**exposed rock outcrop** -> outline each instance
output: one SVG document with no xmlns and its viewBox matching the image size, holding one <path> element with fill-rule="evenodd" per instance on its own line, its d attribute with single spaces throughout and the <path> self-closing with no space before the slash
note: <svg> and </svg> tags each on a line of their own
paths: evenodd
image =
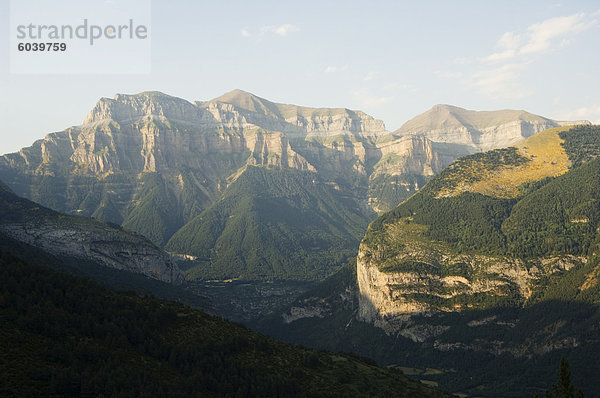
<svg viewBox="0 0 600 398">
<path fill-rule="evenodd" d="M 436 105 L 428 111 L 410 120 L 393 133 L 399 135 L 417 135 L 424 136 L 435 142 L 451 143 L 470 147 L 478 151 L 485 151 L 510 146 L 525 138 L 544 130 L 555 127 L 582 124 L 590 124 L 590 121 L 578 121 L 572 122 L 556 121 L 532 114 L 525 111 L 510 110 L 492 111 L 473 111 L 449 105 Z"/>
<path fill-rule="evenodd" d="M 145 275 L 165 282 L 177 284 L 184 283 L 183 275 L 168 253 L 163 251 L 141 236 L 109 229 L 95 230 L 85 226 L 81 226 L 65 223 L 56 223 L 48 222 L 44 223 L 29 222 L 16 224 L 0 224 L 0 232 L 14 239 L 41 249 L 54 255 L 72 257 L 88 261 L 92 261 L 107 267 Z"/>
<path fill-rule="evenodd" d="M 584 257 L 565 256 L 536 259 L 527 263 L 523 260 L 507 257 L 466 254 L 456 255 L 448 248 L 438 246 L 430 249 L 425 245 L 416 244 L 404 249 L 394 262 L 414 261 L 437 268 L 455 270 L 460 266 L 464 272 L 433 273 L 426 271 L 426 267 L 422 266 L 423 270 L 405 271 L 382 270 L 381 262 L 385 257 L 384 251 L 373 249 L 362 243 L 357 258 L 357 278 L 359 290 L 359 319 L 372 323 L 390 333 L 403 330 L 410 315 L 458 311 L 476 307 L 472 304 L 465 304 L 451 301 L 455 296 L 472 297 L 482 293 L 489 297 L 494 296 L 503 297 L 512 292 L 524 298 L 529 298 L 539 279 L 557 272 L 563 272 L 586 261 Z"/>
<path fill-rule="evenodd" d="M 145 237 L 96 220 L 83 217 L 60 214 L 14 194 L 10 189 L 0 182 L 0 234 L 15 240 L 40 249 L 53 255 L 79 259 L 108 267 L 140 274 L 169 283 L 179 284 L 184 281 L 183 275 L 170 255 L 153 244 Z"/>
</svg>

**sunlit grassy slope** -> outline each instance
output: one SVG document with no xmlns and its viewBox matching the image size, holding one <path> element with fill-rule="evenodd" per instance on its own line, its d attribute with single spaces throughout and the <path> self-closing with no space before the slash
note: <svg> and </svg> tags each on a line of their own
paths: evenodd
<svg viewBox="0 0 600 398">
<path fill-rule="evenodd" d="M 569 159 L 562 144 L 563 140 L 560 136 L 561 132 L 567 131 L 571 127 L 560 127 L 541 132 L 524 140 L 512 148 L 512 157 L 501 156 L 498 160 L 493 159 L 493 154 L 503 150 L 494 151 L 480 155 L 459 160 L 454 166 L 453 172 L 449 174 L 448 178 L 456 182 L 452 186 L 444 187 L 438 191 L 437 196 L 442 197 L 457 196 L 464 192 L 480 193 L 486 195 L 499 198 L 515 198 L 521 194 L 520 188 L 523 184 L 540 180 L 547 177 L 553 177 L 564 174 L 569 168 Z"/>
</svg>

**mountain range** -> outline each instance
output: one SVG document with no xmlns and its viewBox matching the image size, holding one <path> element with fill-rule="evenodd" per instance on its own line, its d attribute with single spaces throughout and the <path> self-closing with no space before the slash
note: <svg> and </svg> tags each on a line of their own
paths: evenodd
<svg viewBox="0 0 600 398">
<path fill-rule="evenodd" d="M 185 261 L 180 264 L 189 279 L 263 279 L 318 280 L 333 273 L 341 263 L 354 255 L 368 224 L 378 213 L 391 209 L 413 194 L 457 157 L 482 150 L 506 146 L 542 130 L 565 124 L 521 111 L 476 112 L 445 105 L 437 105 L 392 133 L 386 131 L 383 123 L 362 112 L 341 108 L 314 108 L 274 103 L 239 89 L 209 101 L 192 102 L 157 92 L 101 98 L 80 125 L 50 134 L 18 152 L 0 157 L 0 178 L 17 194 L 60 212 L 96 218 L 141 234 Z"/>
</svg>

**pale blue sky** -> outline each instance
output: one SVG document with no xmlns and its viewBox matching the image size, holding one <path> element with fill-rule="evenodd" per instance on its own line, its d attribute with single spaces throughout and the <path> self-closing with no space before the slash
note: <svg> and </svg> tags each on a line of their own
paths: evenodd
<svg viewBox="0 0 600 398">
<path fill-rule="evenodd" d="M 445 103 L 476 110 L 521 109 L 555 119 L 587 119 L 600 124 L 600 2 L 596 1 L 328 1 L 213 1 L 153 0 L 152 5 L 152 73 L 143 75 L 18 75 L 9 73 L 8 29 L 0 29 L 0 83 L 1 153 L 13 152 L 52 132 L 79 124 L 100 97 L 113 97 L 115 93 L 134 93 L 149 90 L 157 90 L 192 101 L 211 99 L 237 87 L 273 101 L 320 107 L 343 107 L 362 110 L 383 121 L 390 132 L 437 103 Z M 0 0 L 0 26 L 8 26 L 8 0 Z"/>
</svg>

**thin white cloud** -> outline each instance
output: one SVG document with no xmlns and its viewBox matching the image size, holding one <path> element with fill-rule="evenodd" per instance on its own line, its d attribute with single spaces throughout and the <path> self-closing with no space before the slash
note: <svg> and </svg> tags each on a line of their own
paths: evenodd
<svg viewBox="0 0 600 398">
<path fill-rule="evenodd" d="M 294 32 L 300 29 L 294 25 L 290 24 L 283 24 L 281 25 L 274 25 L 264 26 L 260 28 L 259 33 L 261 35 L 269 34 L 273 34 L 281 36 L 287 36 L 289 33 Z"/>
<path fill-rule="evenodd" d="M 560 115 L 560 119 L 565 120 L 588 120 L 595 124 L 600 124 L 600 103 L 596 103 L 589 106 L 579 108 L 570 110 L 563 111 Z"/>
<path fill-rule="evenodd" d="M 483 93 L 490 96 L 508 99 L 520 99 L 533 93 L 521 82 L 519 78 L 525 68 L 534 61 L 535 56 L 556 48 L 568 46 L 576 35 L 598 24 L 595 14 L 576 13 L 572 15 L 552 18 L 530 25 L 526 30 L 519 32 L 505 32 L 496 43 L 497 51 L 480 59 L 480 65 L 480 70 L 471 76 L 470 81 Z"/>
<path fill-rule="evenodd" d="M 348 68 L 347 64 L 342 66 L 327 66 L 324 71 L 326 73 L 335 73 L 347 70 Z"/>
<path fill-rule="evenodd" d="M 260 39 L 267 35 L 275 35 L 283 37 L 287 36 L 291 32 L 299 31 L 300 30 L 297 26 L 290 24 L 284 24 L 280 25 L 267 25 L 260 27 L 256 33 L 252 33 L 249 29 L 245 28 L 241 29 L 241 35 L 244 37 L 251 37 L 255 36 Z"/>
<path fill-rule="evenodd" d="M 588 19 L 584 13 L 580 13 L 569 16 L 553 18 L 547 20 L 530 26 L 528 29 L 530 37 L 528 43 L 520 49 L 520 54 L 529 54 L 544 51 L 551 47 L 553 41 L 566 35 L 579 33 L 594 26 L 598 21 L 594 19 Z"/>
<path fill-rule="evenodd" d="M 517 54 L 517 50 L 521 41 L 521 35 L 516 34 L 512 32 L 505 32 L 498 41 L 497 45 L 501 50 L 500 52 L 494 53 L 486 57 L 484 60 L 489 62 L 493 62 L 505 60 L 509 59 L 513 57 Z"/>
<path fill-rule="evenodd" d="M 598 21 L 595 18 L 596 12 L 588 16 L 584 13 L 578 13 L 568 16 L 551 18 L 541 22 L 533 24 L 528 27 L 526 32 L 521 33 L 509 32 L 504 33 L 497 42 L 497 47 L 501 50 L 489 55 L 482 59 L 487 62 L 497 62 L 506 61 L 521 55 L 529 55 L 543 52 L 555 47 L 563 47 L 571 42 L 571 37 L 596 25 Z"/>
<path fill-rule="evenodd" d="M 511 63 L 494 69 L 481 71 L 475 74 L 473 83 L 486 95 L 508 99 L 519 99 L 531 94 L 532 92 L 518 83 L 518 75 L 529 63 Z"/>
<path fill-rule="evenodd" d="M 363 80 L 366 81 L 370 81 L 374 79 L 376 75 L 376 73 L 372 71 L 369 71 L 365 76 Z"/>
</svg>

